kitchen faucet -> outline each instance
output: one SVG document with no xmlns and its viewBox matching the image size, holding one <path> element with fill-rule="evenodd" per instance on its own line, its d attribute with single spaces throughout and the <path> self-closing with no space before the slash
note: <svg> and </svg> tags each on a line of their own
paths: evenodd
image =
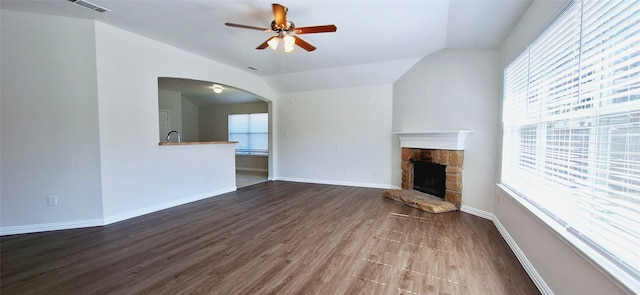
<svg viewBox="0 0 640 295">
<path fill-rule="evenodd" d="M 181 138 L 179 132 L 175 130 L 170 131 L 167 135 L 166 140 L 168 142 L 170 141 L 170 137 L 172 133 L 176 133 L 177 137 L 177 142 L 181 142 Z"/>
</svg>

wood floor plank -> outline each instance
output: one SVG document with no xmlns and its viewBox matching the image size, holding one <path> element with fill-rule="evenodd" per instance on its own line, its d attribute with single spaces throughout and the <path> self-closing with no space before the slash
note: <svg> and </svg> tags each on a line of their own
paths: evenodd
<svg viewBox="0 0 640 295">
<path fill-rule="evenodd" d="M 382 197 L 382 190 L 378 189 L 284 182 L 277 181 L 248 186 L 235 192 L 161 211 L 107 226 L 81 229 L 0 237 L 0 293 L 5 294 L 412 294 L 540 294 L 506 244 L 491 221 L 460 212 L 430 214 Z"/>
</svg>

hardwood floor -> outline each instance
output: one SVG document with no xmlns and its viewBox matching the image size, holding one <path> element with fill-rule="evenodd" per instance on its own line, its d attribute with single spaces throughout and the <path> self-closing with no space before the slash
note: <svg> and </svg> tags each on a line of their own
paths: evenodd
<svg viewBox="0 0 640 295">
<path fill-rule="evenodd" d="M 236 184 L 237 188 L 240 188 L 268 181 L 268 172 L 256 171 L 250 171 L 236 170 Z"/>
<path fill-rule="evenodd" d="M 501 237 L 491 221 L 460 212 L 429 214 L 382 197 L 381 190 L 375 189 L 283 182 L 265 182 L 227 194 L 102 227 L 0 237 L 0 293 L 7 294 L 412 294 L 540 294 Z"/>
</svg>

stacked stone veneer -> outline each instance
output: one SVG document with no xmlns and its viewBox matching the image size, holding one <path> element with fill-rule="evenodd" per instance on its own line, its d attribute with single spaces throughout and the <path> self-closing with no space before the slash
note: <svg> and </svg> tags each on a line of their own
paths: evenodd
<svg viewBox="0 0 640 295">
<path fill-rule="evenodd" d="M 413 172 L 414 168 L 413 161 L 422 161 L 434 163 L 446 166 L 445 201 L 452 203 L 460 210 L 462 195 L 462 177 L 463 155 L 463 151 L 459 150 L 440 150 L 430 149 L 408 148 L 402 148 L 402 160 L 401 164 L 402 174 L 402 189 L 408 190 L 413 189 Z"/>
</svg>

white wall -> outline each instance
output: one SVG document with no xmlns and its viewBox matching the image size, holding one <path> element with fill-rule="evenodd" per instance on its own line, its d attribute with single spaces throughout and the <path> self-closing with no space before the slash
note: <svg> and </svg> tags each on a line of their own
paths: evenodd
<svg viewBox="0 0 640 295">
<path fill-rule="evenodd" d="M 182 142 L 199 142 L 199 120 L 198 107 L 185 97 L 179 92 L 162 89 L 158 89 L 158 108 L 160 109 L 169 111 L 169 130 L 176 130 L 180 135 Z M 167 134 L 160 134 L 160 142 L 165 142 Z M 175 135 L 171 135 L 171 140 L 176 141 Z"/>
<path fill-rule="evenodd" d="M 200 142 L 199 131 L 199 112 L 198 107 L 185 97 L 181 96 L 182 122 L 182 129 L 181 138 L 183 142 Z"/>
<path fill-rule="evenodd" d="M 549 287 L 556 294 L 626 294 L 611 279 L 583 257 L 572 247 L 534 216 L 510 195 L 498 190 L 494 213 L 498 219 Z M 502 65 L 506 65 L 526 44 L 557 12 L 564 4 L 560 1 L 536 1 L 501 47 L 501 55 Z M 500 166 L 499 157 L 496 166 L 498 171 Z"/>
<path fill-rule="evenodd" d="M 218 81 L 245 89 L 271 100 L 276 96 L 260 77 L 99 22 L 18 12 L 2 11 L 1 52 L 2 71 L 0 127 L 1 149 L 0 234 L 6 234 L 96 225 L 118 221 L 235 189 L 235 168 L 234 145 L 159 146 L 157 77 L 166 76 Z M 47 207 L 47 195 L 58 195 L 58 206 Z"/>
<path fill-rule="evenodd" d="M 535 269 L 551 290 L 556 294 L 569 294 L 594 295 L 605 294 L 609 295 L 620 294 L 626 294 L 623 290 L 616 286 L 614 282 L 596 268 L 563 240 L 556 235 L 526 209 L 508 195 L 498 190 L 499 199 L 497 199 L 495 214 L 505 228 Z"/>
<path fill-rule="evenodd" d="M 261 155 L 236 155 L 235 160 L 236 158 L 236 170 L 249 171 L 253 171 L 268 172 L 268 157 Z"/>
<path fill-rule="evenodd" d="M 391 161 L 390 157 L 392 141 L 391 128 L 392 85 L 373 86 L 290 93 L 279 95 L 276 110 L 276 130 L 274 135 L 278 144 L 276 149 L 278 170 L 277 175 L 279 179 L 287 180 L 376 187 L 390 187 Z"/>
<path fill-rule="evenodd" d="M 495 169 L 497 142 L 498 107 L 500 94 L 500 72 L 497 52 L 489 50 L 458 50 L 448 49 L 437 52 L 422 59 L 394 84 L 393 119 L 393 131 L 417 131 L 469 129 L 475 131 L 467 140 L 464 156 L 463 173 L 463 205 L 469 206 L 489 212 L 493 211 L 493 202 L 495 194 Z M 394 185 L 400 186 L 400 164 L 399 143 L 396 138 L 393 160 Z"/>
<path fill-rule="evenodd" d="M 173 131 L 174 130 L 181 134 L 183 133 L 182 120 L 182 104 L 181 102 L 182 98 L 180 92 L 173 91 L 161 89 L 158 89 L 158 101 L 159 109 L 161 109 L 169 111 L 169 130 Z M 167 134 L 160 134 L 160 142 L 166 141 Z M 171 140 L 175 140 L 175 135 L 172 135 Z"/>
<path fill-rule="evenodd" d="M 104 217 L 110 222 L 155 209 L 189 200 L 213 195 L 235 188 L 234 145 L 158 146 L 157 140 L 158 128 L 158 100 L 157 77 L 177 77 L 208 81 L 214 81 L 241 88 L 271 100 L 275 95 L 259 77 L 164 44 L 96 21 L 96 37 L 99 114 L 102 169 L 102 190 Z"/>
<path fill-rule="evenodd" d="M 56 17 L 1 10 L 0 39 L 1 48 L 0 117 L 1 158 L 0 199 L 1 214 L 0 223 L 3 234 L 43 229 L 33 224 L 64 224 L 68 222 L 82 220 L 87 225 L 98 225 L 102 217 L 98 123 L 98 109 L 94 33 L 93 21 Z M 47 195 L 58 195 L 58 206 L 47 206 Z"/>
</svg>

